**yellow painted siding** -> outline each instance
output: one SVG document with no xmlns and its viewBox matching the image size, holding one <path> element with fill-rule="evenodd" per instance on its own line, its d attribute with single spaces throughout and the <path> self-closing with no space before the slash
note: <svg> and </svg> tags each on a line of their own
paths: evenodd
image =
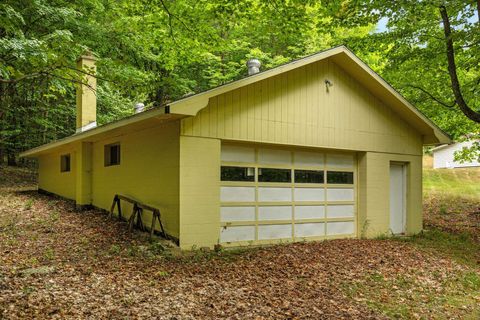
<svg viewBox="0 0 480 320">
<path fill-rule="evenodd" d="M 136 131 L 99 141 L 93 142 L 92 181 L 92 204 L 98 207 L 109 210 L 115 193 L 131 197 L 149 205 L 159 208 L 162 215 L 162 221 L 167 232 L 171 235 L 178 238 L 179 234 L 179 122 L 174 122 L 164 125 L 160 124 L 152 128 Z M 104 145 L 114 143 L 120 143 L 121 152 L 120 165 L 104 166 Z M 123 214 L 130 215 L 132 208 L 126 204 L 123 208 Z M 148 227 L 151 219 L 146 219 Z"/>
<path fill-rule="evenodd" d="M 358 218 L 359 219 L 358 232 L 360 236 L 371 237 L 390 234 L 390 192 L 389 188 L 390 184 L 390 162 L 397 162 L 405 163 L 407 166 L 407 205 L 406 228 L 407 234 L 414 234 L 422 231 L 422 156 L 416 156 L 368 152 L 359 154 L 359 205 L 358 209 L 359 213 Z"/>
<path fill-rule="evenodd" d="M 39 159 L 39 168 L 38 185 L 40 189 L 56 194 L 69 199 L 75 200 L 76 190 L 75 192 L 76 178 L 76 154 L 74 148 L 63 148 L 60 150 L 56 150 L 56 152 L 40 156 Z M 70 154 L 71 160 L 70 166 L 71 170 L 68 172 L 61 172 L 60 161 L 60 157 L 64 154 Z"/>
<path fill-rule="evenodd" d="M 361 151 L 370 151 L 420 155 L 422 151 L 422 137 L 414 128 L 402 119 L 338 66 L 330 60 L 323 60 L 211 98 L 207 107 L 202 110 L 194 117 L 183 119 L 181 129 L 182 135 L 218 138 L 228 140 L 247 141 Z M 326 78 L 334 84 L 327 90 L 325 83 Z"/>
<path fill-rule="evenodd" d="M 203 246 L 212 247 L 219 242 L 220 213 L 220 140 L 214 139 L 180 136 L 180 246 L 184 249 L 190 249 L 194 246 L 198 248 Z"/>
<path fill-rule="evenodd" d="M 76 164 L 73 170 L 75 170 L 77 179 L 76 180 L 76 189 L 75 187 L 76 194 L 75 198 L 76 200 L 76 205 L 83 206 L 92 204 L 92 189 L 91 191 L 92 183 L 92 143 L 88 142 L 80 142 L 77 147 L 76 158 L 77 159 Z"/>
</svg>

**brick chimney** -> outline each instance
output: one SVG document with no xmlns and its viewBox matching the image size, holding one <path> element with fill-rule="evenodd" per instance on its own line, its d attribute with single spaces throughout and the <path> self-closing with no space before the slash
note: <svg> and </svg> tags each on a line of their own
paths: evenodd
<svg viewBox="0 0 480 320">
<path fill-rule="evenodd" d="M 77 84 L 76 99 L 76 132 L 82 132 L 96 127 L 96 78 L 93 76 L 96 72 L 96 59 L 91 52 L 87 51 L 77 59 L 77 69 L 82 71 L 80 73 L 82 84 Z"/>
</svg>

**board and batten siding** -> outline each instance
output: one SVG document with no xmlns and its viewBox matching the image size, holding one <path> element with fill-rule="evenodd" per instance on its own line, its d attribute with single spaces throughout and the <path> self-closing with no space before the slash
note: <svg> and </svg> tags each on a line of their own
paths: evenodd
<svg viewBox="0 0 480 320">
<path fill-rule="evenodd" d="M 181 135 L 209 137 L 230 140 L 284 144 L 349 150 L 382 152 L 419 155 L 422 151 L 422 138 L 420 133 L 401 118 L 335 63 L 327 59 L 305 66 L 211 98 L 207 107 L 203 109 L 194 117 L 182 119 Z M 326 78 L 334 84 L 327 89 L 325 82 Z"/>
</svg>

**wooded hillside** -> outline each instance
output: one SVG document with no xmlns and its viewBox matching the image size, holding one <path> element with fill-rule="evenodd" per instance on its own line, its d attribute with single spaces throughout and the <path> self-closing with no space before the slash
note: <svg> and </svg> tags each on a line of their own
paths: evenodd
<svg viewBox="0 0 480 320">
<path fill-rule="evenodd" d="M 71 134 L 75 131 L 75 85 L 81 81 L 81 73 L 75 70 L 75 59 L 88 49 L 98 58 L 98 123 L 103 124 L 133 113 L 133 104 L 143 102 L 149 107 L 157 107 L 188 94 L 201 91 L 246 76 L 245 60 L 255 57 L 262 61 L 262 70 L 341 44 L 345 44 L 443 129 L 455 137 L 479 131 L 480 109 L 480 1 L 340 1 L 324 2 L 304 0 L 240 1 L 218 0 L 85 0 L 79 1 L 53 0 L 4 0 L 0 5 L 0 163 L 7 158 L 11 164 L 15 163 L 18 152 Z"/>
</svg>

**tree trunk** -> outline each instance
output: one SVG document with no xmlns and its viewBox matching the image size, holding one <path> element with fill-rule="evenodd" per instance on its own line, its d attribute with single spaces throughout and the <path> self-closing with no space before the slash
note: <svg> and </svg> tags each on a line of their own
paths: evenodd
<svg viewBox="0 0 480 320">
<path fill-rule="evenodd" d="M 17 166 L 17 164 L 15 154 L 11 153 L 7 154 L 7 164 L 10 166 Z"/>
<path fill-rule="evenodd" d="M 480 0 L 477 0 L 477 15 L 478 21 L 476 22 L 480 24 Z"/>
<path fill-rule="evenodd" d="M 446 51 L 448 63 L 448 70 L 451 81 L 451 86 L 456 102 L 463 113 L 470 119 L 475 122 L 480 123 L 480 113 L 473 110 L 468 106 L 462 94 L 458 77 L 456 69 L 455 57 L 455 53 L 453 44 L 452 33 L 448 14 L 445 6 L 441 6 L 439 7 L 444 27 L 444 32 L 446 44 Z"/>
</svg>

